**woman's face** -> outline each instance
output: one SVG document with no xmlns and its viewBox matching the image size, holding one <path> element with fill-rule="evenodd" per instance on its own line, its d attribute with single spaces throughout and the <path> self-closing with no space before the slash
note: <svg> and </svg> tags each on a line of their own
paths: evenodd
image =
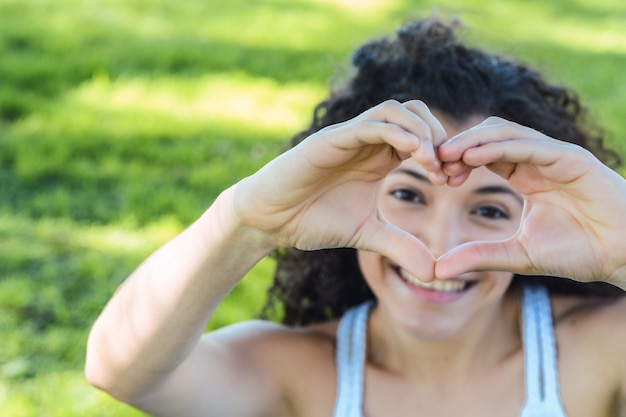
<svg viewBox="0 0 626 417">
<path fill-rule="evenodd" d="M 379 198 L 379 208 L 381 213 L 389 222 L 418 237 L 430 250 L 435 258 L 463 243 L 482 240 L 501 240 L 511 237 L 518 229 L 523 208 L 523 200 L 502 178 L 483 167 L 474 170 L 467 181 L 459 187 L 435 186 L 426 178 L 425 171 L 416 161 L 406 160 L 384 180 Z M 378 299 L 380 307 L 391 315 L 394 321 L 419 338 L 426 340 L 441 340 L 455 335 L 475 318 L 485 314 L 498 314 L 500 302 L 512 279 L 512 273 L 491 271 L 467 273 L 452 279 L 425 284 L 386 258 L 374 253 L 359 251 L 358 256 L 360 267 L 367 282 Z M 476 123 L 458 126 L 443 123 L 450 136 L 471 126 Z"/>
</svg>

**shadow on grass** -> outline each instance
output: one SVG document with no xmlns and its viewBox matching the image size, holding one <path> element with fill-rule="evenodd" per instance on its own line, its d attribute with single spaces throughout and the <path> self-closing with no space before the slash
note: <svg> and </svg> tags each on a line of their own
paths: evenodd
<svg viewBox="0 0 626 417">
<path fill-rule="evenodd" d="M 270 78 L 282 83 L 305 80 L 326 83 L 332 63 L 351 41 L 360 41 L 358 34 L 365 32 L 372 21 L 361 14 L 355 15 L 330 3 L 280 2 L 219 2 L 221 6 L 198 1 L 174 5 L 166 1 L 151 2 L 150 6 L 137 0 L 119 4 L 114 1 L 97 6 L 66 0 L 57 4 L 40 2 L 36 5 L 16 2 L 0 3 L 0 50 L 4 58 L 0 61 L 0 77 L 3 81 L 0 90 L 0 118 L 10 122 L 22 118 L 39 108 L 43 101 L 49 100 L 89 79 L 96 74 L 104 73 L 112 78 L 133 76 L 154 77 L 173 74 L 183 77 L 196 77 L 208 73 L 239 71 L 257 77 Z M 239 28 L 237 35 L 233 37 L 233 27 Z"/>
</svg>

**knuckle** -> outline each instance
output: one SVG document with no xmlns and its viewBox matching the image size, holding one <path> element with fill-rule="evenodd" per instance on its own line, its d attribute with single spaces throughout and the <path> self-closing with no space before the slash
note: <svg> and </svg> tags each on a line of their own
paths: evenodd
<svg viewBox="0 0 626 417">
<path fill-rule="evenodd" d="M 387 99 L 380 104 L 383 105 L 389 105 L 394 106 L 396 107 L 401 105 L 401 104 L 398 100 L 394 99 Z"/>
<path fill-rule="evenodd" d="M 496 124 L 509 123 L 508 121 L 498 116 L 489 116 L 485 121 L 486 124 Z"/>
<path fill-rule="evenodd" d="M 367 110 L 360 115 L 354 119 L 359 121 L 371 119 L 387 119 L 388 115 L 391 113 L 397 112 L 403 106 L 396 100 L 390 99 L 382 102 Z"/>
<path fill-rule="evenodd" d="M 418 110 L 425 111 L 429 111 L 429 108 L 423 101 L 415 99 L 416 100 L 411 100 L 406 102 L 404 105 L 408 108 L 414 108 Z"/>
<path fill-rule="evenodd" d="M 382 109 L 387 110 L 393 111 L 402 108 L 402 104 L 398 101 L 394 99 L 388 99 L 381 103 L 378 107 Z"/>
</svg>

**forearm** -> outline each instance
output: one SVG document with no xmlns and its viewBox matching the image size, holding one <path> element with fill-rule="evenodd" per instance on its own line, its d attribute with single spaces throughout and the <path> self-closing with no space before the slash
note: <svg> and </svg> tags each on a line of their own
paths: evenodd
<svg viewBox="0 0 626 417">
<path fill-rule="evenodd" d="M 239 225 L 232 209 L 233 188 L 222 193 L 203 216 L 182 233 L 148 258 L 124 283 L 106 307 L 92 329 L 88 344 L 87 375 L 92 383 L 118 395 L 127 396 L 139 395 L 164 378 L 184 360 L 197 344 L 213 311 L 236 284 L 260 259 L 272 250 L 272 246 L 261 232 Z"/>
</svg>

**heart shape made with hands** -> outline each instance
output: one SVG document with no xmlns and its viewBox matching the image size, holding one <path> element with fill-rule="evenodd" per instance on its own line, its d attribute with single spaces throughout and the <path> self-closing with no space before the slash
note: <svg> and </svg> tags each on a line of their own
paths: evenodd
<svg viewBox="0 0 626 417">
<path fill-rule="evenodd" d="M 466 272 L 477 270 L 509 270 L 507 259 L 516 243 L 517 235 L 521 225 L 524 211 L 524 200 L 505 180 L 484 167 L 474 167 L 454 186 L 432 183 L 419 173 L 412 171 L 409 163 L 389 184 L 385 191 L 400 194 L 387 198 L 383 197 L 379 206 L 379 214 L 383 221 L 407 233 L 407 244 L 406 253 L 402 256 L 395 245 L 394 257 L 404 268 L 409 267 L 419 278 L 424 280 L 452 278 Z M 405 181 L 418 181 L 418 189 L 404 188 Z M 405 174 L 415 176 L 418 180 L 405 178 Z M 409 201 L 397 202 L 404 199 Z"/>
<path fill-rule="evenodd" d="M 288 202 L 300 210 L 287 210 L 284 219 L 302 219 L 293 213 L 304 213 L 312 221 L 297 221 L 290 224 L 307 232 L 299 235 L 290 227 L 282 237 L 291 246 L 295 235 L 300 237 L 295 246 L 303 250 L 347 246 L 379 253 L 424 281 L 451 278 L 467 272 L 483 270 L 504 271 L 527 275 L 545 275 L 567 277 L 583 281 L 603 280 L 607 277 L 626 280 L 626 244 L 623 235 L 626 206 L 626 181 L 580 146 L 554 139 L 528 127 L 492 116 L 449 139 L 445 132 L 435 136 L 432 123 L 412 123 L 405 107 L 396 104 L 366 112 L 351 121 L 321 130 L 290 150 L 299 157 L 279 159 L 276 165 L 269 164 L 268 172 L 278 167 L 267 195 L 281 195 L 280 177 L 297 169 L 302 162 L 311 163 L 311 155 L 315 155 L 315 165 L 304 165 L 308 171 Z M 385 188 L 380 195 L 376 192 L 410 163 L 416 163 L 423 178 L 425 169 L 431 186 L 445 185 L 452 190 L 470 183 L 479 170 L 493 174 L 503 184 L 523 201 L 521 220 L 507 235 L 461 236 L 448 245 L 435 242 L 440 236 L 425 236 L 411 229 L 410 208 L 406 212 L 409 220 L 392 218 L 391 211 L 380 207 L 378 197 L 394 191 Z M 482 195 L 492 193 L 494 187 L 488 186 L 476 192 Z M 398 204 L 403 204 L 420 195 L 415 195 L 398 199 Z M 396 190 L 416 192 L 405 184 Z M 436 227 L 444 227 L 446 222 L 439 222 Z M 301 210 L 304 201 L 308 210 Z"/>
<path fill-rule="evenodd" d="M 475 237 L 457 240 L 463 243 L 443 253 L 432 240 L 440 235 L 412 237 L 413 253 L 406 253 L 401 257 L 411 273 L 418 272 L 425 280 L 453 278 L 466 272 L 484 270 L 505 271 L 528 275 L 543 275 L 567 277 L 582 281 L 600 280 L 612 276 L 626 261 L 618 248 L 626 249 L 619 231 L 623 229 L 623 214 L 626 210 L 626 180 L 603 164 L 589 152 L 578 146 L 551 138 L 530 128 L 498 118 L 489 118 L 483 122 L 461 133 L 439 145 L 435 152 L 439 161 L 428 175 L 436 187 L 443 183 L 459 190 L 472 182 L 472 178 L 481 171 L 495 175 L 524 202 L 519 222 L 509 234 L 495 239 Z M 612 196 L 611 203 L 607 205 L 607 196 Z M 391 224 L 399 224 L 393 219 L 389 219 Z M 385 218 L 390 215 L 383 210 Z"/>
</svg>

